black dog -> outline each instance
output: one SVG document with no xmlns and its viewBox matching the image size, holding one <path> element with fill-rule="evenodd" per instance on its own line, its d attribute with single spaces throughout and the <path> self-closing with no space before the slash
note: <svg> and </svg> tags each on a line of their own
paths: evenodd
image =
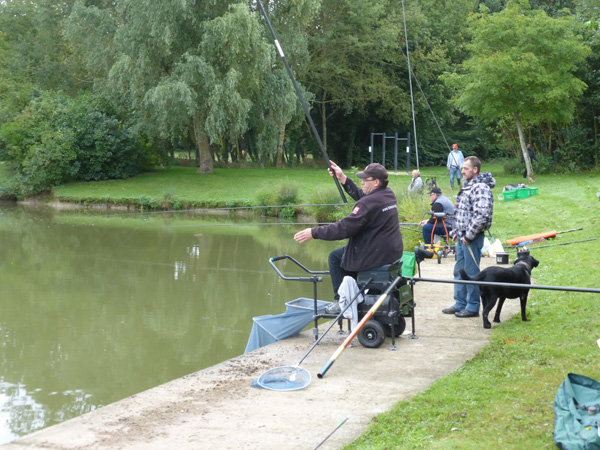
<svg viewBox="0 0 600 450">
<path fill-rule="evenodd" d="M 524 284 L 531 284 L 530 278 L 532 269 L 539 265 L 539 261 L 528 254 L 517 258 L 513 266 L 509 268 L 496 267 L 496 266 L 486 268 L 474 277 L 470 278 L 463 269 L 460 274 L 464 280 L 498 282 Z M 491 328 L 491 324 L 488 319 L 488 315 L 499 299 L 498 306 L 495 313 L 494 322 L 499 323 L 501 311 L 506 298 L 520 298 L 521 316 L 523 321 L 528 321 L 526 314 L 526 307 L 529 288 L 518 288 L 491 286 L 479 286 L 483 313 L 483 324 L 486 329 Z"/>
<path fill-rule="evenodd" d="M 431 192 L 431 190 L 435 187 L 437 187 L 437 182 L 436 177 L 432 177 L 431 179 L 427 177 L 425 183 L 427 188 L 427 192 Z"/>
</svg>

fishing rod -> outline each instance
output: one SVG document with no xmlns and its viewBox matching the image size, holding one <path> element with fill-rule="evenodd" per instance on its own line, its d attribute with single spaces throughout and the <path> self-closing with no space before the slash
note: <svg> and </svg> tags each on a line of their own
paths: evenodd
<svg viewBox="0 0 600 450">
<path fill-rule="evenodd" d="M 427 282 L 440 283 L 457 284 L 483 286 L 490 286 L 507 288 L 530 289 L 550 290 L 575 292 L 594 293 L 600 293 L 600 289 L 592 288 L 569 287 L 563 286 L 540 285 L 513 283 L 498 282 L 482 281 L 475 281 L 451 279 L 452 280 L 444 279 L 422 278 L 410 278 L 408 282 L 412 283 L 420 281 Z"/>
<path fill-rule="evenodd" d="M 452 150 L 444 134 L 435 114 L 426 96 L 418 79 L 411 69 L 412 76 L 414 78 L 417 85 L 430 111 L 438 129 L 442 137 L 445 142 L 447 148 L 450 152 Z M 399 49 L 403 56 L 408 59 L 402 48 L 399 45 Z"/>
<path fill-rule="evenodd" d="M 349 345 L 363 327 L 370 319 L 387 298 L 395 287 L 403 278 L 401 275 L 396 278 L 380 296 L 351 333 L 337 349 L 318 374 L 318 378 L 322 379 L 341 354 Z"/>
<path fill-rule="evenodd" d="M 333 173 L 333 177 L 340 195 L 344 203 L 347 203 L 347 200 L 339 182 L 332 168 L 330 160 L 323 143 L 316 128 L 306 104 L 301 93 L 298 83 L 296 81 L 279 42 L 265 10 L 261 0 L 256 0 L 259 6 L 262 14 L 271 33 L 278 52 L 285 66 L 294 87 L 297 96 L 302 106 L 313 133 L 318 143 L 322 153 L 327 163 L 327 166 L 331 173 Z"/>
<path fill-rule="evenodd" d="M 409 81 L 411 101 L 412 111 L 412 115 L 414 134 L 415 145 L 416 165 L 417 169 L 419 169 L 419 160 L 418 149 L 416 124 L 414 102 L 412 82 L 412 72 L 410 62 L 410 58 L 408 46 L 407 30 L 406 23 L 405 11 L 404 6 L 404 0 L 402 0 L 402 6 L 404 29 L 406 52 L 409 76 Z"/>
<path fill-rule="evenodd" d="M 541 248 L 556 246 L 563 245 L 569 245 L 569 244 L 585 242 L 597 240 L 599 238 L 592 238 L 588 239 L 561 243 L 555 243 L 546 245 L 536 246 L 534 245 L 529 247 L 529 250 L 533 250 Z M 512 246 L 507 249 L 510 250 L 515 250 L 519 251 L 519 248 L 523 248 L 523 246 L 519 245 L 515 246 Z"/>
<path fill-rule="evenodd" d="M 331 433 L 324 438 L 314 449 L 315 450 L 316 450 L 332 436 L 341 426 L 345 424 L 345 422 L 351 417 L 349 416 L 348 416 L 337 425 Z"/>
</svg>

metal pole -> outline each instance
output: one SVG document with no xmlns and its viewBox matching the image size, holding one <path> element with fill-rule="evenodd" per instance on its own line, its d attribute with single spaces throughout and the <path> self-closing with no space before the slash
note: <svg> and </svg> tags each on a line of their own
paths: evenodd
<svg viewBox="0 0 600 450">
<path fill-rule="evenodd" d="M 304 110 L 307 119 L 310 125 L 312 131 L 318 143 L 322 153 L 327 163 L 328 168 L 331 169 L 330 159 L 313 121 L 307 106 L 304 100 L 299 87 L 288 63 L 281 46 L 271 25 L 261 0 L 256 0 L 259 6 L 262 14 L 273 37 L 274 43 L 283 62 L 287 70 L 289 76 L 292 82 L 298 98 Z M 339 182 L 336 176 L 332 176 L 335 182 L 340 195 L 344 203 L 348 202 L 346 198 Z"/>
<path fill-rule="evenodd" d="M 386 135 L 384 131 L 383 136 L 383 147 L 382 162 L 381 164 L 385 167 L 386 146 Z"/>
<path fill-rule="evenodd" d="M 600 289 L 571 287 L 558 286 L 538 285 L 529 284 L 509 283 L 496 282 L 478 281 L 456 280 L 454 279 L 450 280 L 442 279 L 422 278 L 410 278 L 410 280 L 416 282 L 421 281 L 439 283 L 460 284 L 469 285 L 486 286 L 505 287 L 509 288 L 550 290 L 563 291 L 579 292 L 592 293 L 600 293 Z"/>
<path fill-rule="evenodd" d="M 373 163 L 374 144 L 374 133 L 371 133 L 370 138 L 370 163 Z"/>
</svg>

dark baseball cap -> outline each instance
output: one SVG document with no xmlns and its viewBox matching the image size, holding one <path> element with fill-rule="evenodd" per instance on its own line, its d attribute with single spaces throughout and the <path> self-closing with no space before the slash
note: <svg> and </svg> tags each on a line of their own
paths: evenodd
<svg viewBox="0 0 600 450">
<path fill-rule="evenodd" d="M 430 194 L 436 194 L 440 195 L 442 194 L 442 190 L 439 187 L 435 186 L 437 187 L 433 187 L 429 193 Z"/>
<path fill-rule="evenodd" d="M 377 179 L 384 180 L 388 178 L 388 173 L 384 167 L 384 166 L 378 163 L 372 163 L 367 166 L 362 172 L 357 172 L 356 176 L 363 179 L 370 177 Z"/>
</svg>

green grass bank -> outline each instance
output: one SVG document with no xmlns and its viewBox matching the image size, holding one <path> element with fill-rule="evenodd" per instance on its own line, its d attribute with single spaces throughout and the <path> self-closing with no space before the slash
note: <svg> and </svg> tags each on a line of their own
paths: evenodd
<svg viewBox="0 0 600 450">
<path fill-rule="evenodd" d="M 529 322 L 522 322 L 518 316 L 497 326 L 490 331 L 491 343 L 460 369 L 410 400 L 401 402 L 392 410 L 375 418 L 371 429 L 346 448 L 355 449 L 474 449 L 492 448 L 515 449 L 553 449 L 552 433 L 554 425 L 553 401 L 558 387 L 570 371 L 600 379 L 600 349 L 596 342 L 600 337 L 600 294 L 531 290 L 528 306 Z M 322 192 L 328 193 L 322 196 L 339 200 L 335 184 L 323 169 L 217 169 L 213 175 L 196 175 L 195 169 L 177 167 L 150 173 L 128 180 L 73 184 L 56 188 L 52 195 L 57 200 L 82 204 L 125 204 L 178 209 L 231 206 L 250 206 L 260 204 L 261 192 L 274 191 L 291 186 L 297 189 L 299 203 L 308 203 Z M 492 235 L 504 242 L 511 237 L 552 230 L 559 231 L 582 227 L 581 231 L 562 234 L 538 246 L 600 238 L 600 203 L 596 193 L 600 191 L 600 173 L 539 176 L 534 186 L 539 188 L 538 195 L 512 201 L 499 200 L 503 186 L 524 181 L 517 175 L 504 175 L 499 165 L 484 164 L 483 170 L 492 172 L 497 180 Z M 600 240 L 532 249 L 532 254 L 542 262 L 532 273 L 538 285 L 599 288 Z M 444 193 L 451 196 L 445 168 L 423 168 L 423 178 L 436 176 Z M 404 175 L 391 175 L 390 184 L 402 202 L 411 177 Z M 414 223 L 428 206 L 425 199 L 421 208 L 400 208 L 401 221 Z M 402 367 L 396 367 L 399 383 L 403 376 Z M 514 260 L 515 252 L 510 250 L 510 260 Z M 0 164 L 0 186 L 3 171 Z"/>
</svg>

